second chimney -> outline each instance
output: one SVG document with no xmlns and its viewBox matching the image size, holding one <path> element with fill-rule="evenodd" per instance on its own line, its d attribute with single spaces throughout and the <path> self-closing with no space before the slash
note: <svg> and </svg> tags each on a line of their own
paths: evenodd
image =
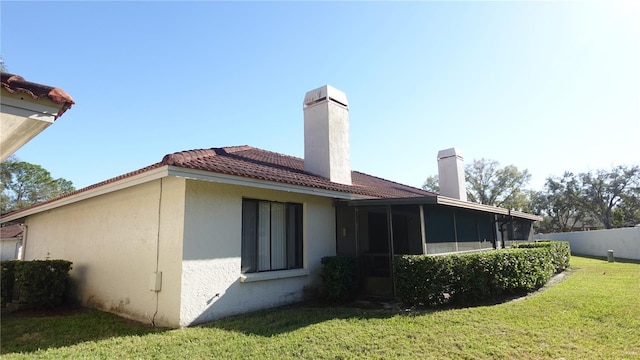
<svg viewBox="0 0 640 360">
<path fill-rule="evenodd" d="M 351 185 L 351 176 L 348 113 L 348 103 L 345 93 L 328 85 L 307 92 L 304 99 L 304 141 L 305 145 L 304 160 L 304 167 L 305 171 L 319 175 L 337 183 Z"/>
<path fill-rule="evenodd" d="M 467 201 L 467 196 L 465 182 L 465 173 L 463 161 L 463 157 L 461 151 L 454 148 L 438 151 L 438 171 L 440 194 L 447 197 L 458 199 L 463 201 Z"/>
</svg>

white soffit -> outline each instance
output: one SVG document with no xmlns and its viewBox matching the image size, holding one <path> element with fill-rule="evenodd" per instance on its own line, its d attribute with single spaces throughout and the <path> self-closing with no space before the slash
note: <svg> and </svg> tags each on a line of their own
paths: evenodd
<svg viewBox="0 0 640 360">
<path fill-rule="evenodd" d="M 3 92 L 0 108 L 1 112 L 0 117 L 0 161 L 3 161 L 34 137 L 52 124 L 61 108 L 61 106 L 49 106 L 19 99 L 7 95 Z"/>
</svg>

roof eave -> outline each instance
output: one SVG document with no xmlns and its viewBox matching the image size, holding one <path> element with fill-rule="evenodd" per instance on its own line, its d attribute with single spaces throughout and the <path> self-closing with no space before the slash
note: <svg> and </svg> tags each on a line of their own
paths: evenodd
<svg viewBox="0 0 640 360">
<path fill-rule="evenodd" d="M 345 200 L 366 199 L 371 199 L 375 197 L 345 192 L 336 191 L 304 186 L 296 185 L 268 180 L 263 180 L 250 177 L 231 175 L 195 169 L 184 168 L 176 166 L 169 166 L 169 175 L 173 176 L 205 181 L 222 183 L 243 186 L 297 193 Z"/>
<path fill-rule="evenodd" d="M 361 195 L 288 184 L 239 176 L 229 175 L 168 165 L 145 171 L 139 174 L 108 183 L 86 190 L 81 189 L 75 194 L 13 212 L 5 215 L 0 219 L 0 223 L 8 223 L 17 221 L 38 213 L 116 191 L 161 178 L 169 176 L 236 185 L 312 195 L 331 198 L 348 199 L 367 199 L 372 197 Z"/>
<path fill-rule="evenodd" d="M 64 196 L 55 200 L 36 205 L 4 215 L 0 220 L 0 223 L 7 223 L 16 221 L 38 213 L 74 203 L 87 199 L 106 194 L 165 177 L 168 175 L 168 166 L 164 166 L 145 171 L 141 173 L 85 190 L 81 189 L 75 194 L 68 196 Z"/>
<path fill-rule="evenodd" d="M 24 100 L 15 94 L 12 94 L 2 89 L 1 107 L 0 141 L 2 144 L 0 155 L 0 161 L 3 161 L 25 144 L 48 127 L 55 121 L 63 106 L 55 103 L 49 100 L 38 101 Z"/>
<path fill-rule="evenodd" d="M 543 217 L 542 216 L 526 213 L 513 210 L 509 210 L 509 215 L 515 217 L 522 218 L 535 221 L 542 221 Z"/>
</svg>

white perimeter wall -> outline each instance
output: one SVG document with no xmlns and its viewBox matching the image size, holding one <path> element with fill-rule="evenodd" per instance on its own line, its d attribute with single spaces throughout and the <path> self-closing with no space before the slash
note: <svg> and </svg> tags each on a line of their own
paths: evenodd
<svg viewBox="0 0 640 360">
<path fill-rule="evenodd" d="M 178 326 L 179 322 L 182 245 L 182 225 L 184 217 L 184 194 L 185 180 L 177 178 L 163 178 L 30 216 L 26 222 L 28 228 L 25 249 L 25 260 L 50 258 L 73 261 L 71 279 L 83 304 L 144 322 L 150 323 L 155 316 L 155 323 L 164 326 Z M 162 272 L 162 290 L 156 293 L 150 290 L 150 277 L 157 269 Z"/>
<path fill-rule="evenodd" d="M 593 256 L 606 257 L 608 250 L 614 250 L 614 257 L 618 258 L 633 259 L 640 260 L 640 227 L 634 227 L 632 228 L 626 228 L 575 232 L 544 234 L 536 234 L 534 239 L 548 239 L 566 241 L 570 243 L 572 254 Z"/>
<path fill-rule="evenodd" d="M 307 195 L 191 180 L 187 180 L 183 259 L 182 289 L 180 325 L 185 326 L 209 321 L 227 316 L 281 305 L 302 300 L 306 291 L 319 286 L 320 258 L 335 255 L 335 214 L 331 199 Z M 309 275 L 241 283 L 241 219 L 243 197 L 274 201 L 303 203 L 304 215 L 304 271 L 297 270 L 278 272 L 284 275 L 307 273 Z"/>
</svg>

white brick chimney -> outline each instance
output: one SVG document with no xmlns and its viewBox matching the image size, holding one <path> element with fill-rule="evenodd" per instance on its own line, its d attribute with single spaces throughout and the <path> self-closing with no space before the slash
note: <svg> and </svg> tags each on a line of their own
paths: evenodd
<svg viewBox="0 0 640 360">
<path fill-rule="evenodd" d="M 306 92 L 303 108 L 304 114 L 304 140 L 305 144 L 304 161 L 305 171 L 319 175 L 337 183 L 351 185 L 351 174 L 350 157 L 348 103 L 345 93 L 328 85 Z"/>
<path fill-rule="evenodd" d="M 438 151 L 438 175 L 439 179 L 440 195 L 465 201 L 467 201 L 467 196 L 465 182 L 465 173 L 462 152 L 454 148 Z"/>
</svg>

